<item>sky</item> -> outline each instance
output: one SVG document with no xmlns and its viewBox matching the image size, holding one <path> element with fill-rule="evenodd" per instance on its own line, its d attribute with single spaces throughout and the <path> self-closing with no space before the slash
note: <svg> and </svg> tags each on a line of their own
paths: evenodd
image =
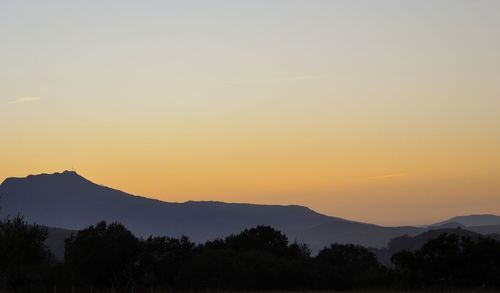
<svg viewBox="0 0 500 293">
<path fill-rule="evenodd" d="M 329 215 L 386 225 L 427 224 L 457 215 L 483 213 L 500 214 L 500 1 L 487 0 L 301 1 L 231 1 L 12 1 L 0 0 L 0 180 L 40 173 L 51 173 L 73 168 L 92 181 L 132 193 L 169 201 L 210 200 L 272 204 L 300 204 Z"/>
</svg>

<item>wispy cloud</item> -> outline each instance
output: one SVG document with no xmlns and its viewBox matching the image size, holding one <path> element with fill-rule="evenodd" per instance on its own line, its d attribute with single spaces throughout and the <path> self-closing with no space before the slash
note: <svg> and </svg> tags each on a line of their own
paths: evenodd
<svg viewBox="0 0 500 293">
<path fill-rule="evenodd" d="M 379 179 L 390 178 L 401 177 L 408 176 L 410 175 L 405 173 L 402 173 L 398 174 L 391 174 L 377 176 L 371 177 L 369 178 L 373 179 Z"/>
<path fill-rule="evenodd" d="M 41 100 L 41 98 L 40 97 L 30 96 L 25 96 L 27 97 L 22 97 L 16 98 L 16 99 L 9 102 L 9 104 L 19 104 L 24 103 L 35 102 Z"/>
</svg>

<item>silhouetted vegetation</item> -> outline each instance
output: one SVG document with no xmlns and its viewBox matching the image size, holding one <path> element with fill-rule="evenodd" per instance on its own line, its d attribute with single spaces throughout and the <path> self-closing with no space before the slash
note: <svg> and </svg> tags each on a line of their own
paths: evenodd
<svg viewBox="0 0 500 293">
<path fill-rule="evenodd" d="M 332 290 L 399 289 L 500 289 L 500 243 L 492 239 L 463 237 L 451 234 L 444 234 L 429 241 L 419 249 L 399 251 L 392 256 L 392 266 L 382 266 L 373 251 L 362 246 L 347 244 L 332 244 L 313 256 L 306 245 L 290 242 L 284 234 L 270 227 L 258 226 L 224 238 L 196 245 L 187 238 L 152 237 L 145 239 L 138 239 L 121 224 L 101 222 L 75 233 L 67 239 L 64 261 L 56 262 L 44 244 L 47 236 L 47 230 L 37 225 L 30 225 L 18 217 L 0 222 L 0 291 L 5 290 L 19 292 L 53 292 L 57 287 L 60 292 L 95 292 L 112 289 L 116 292 L 151 292 L 157 290 Z"/>
<path fill-rule="evenodd" d="M 107 225 L 104 221 L 81 231 L 66 240 L 66 246 L 64 259 L 66 268 L 70 274 L 72 282 L 78 285 L 90 284 L 102 288 L 110 288 L 130 287 L 134 285 L 135 273 L 137 269 L 137 262 L 140 251 L 140 242 L 135 236 L 122 225 L 114 223 Z"/>
<path fill-rule="evenodd" d="M 365 288 L 381 287 L 384 282 L 384 269 L 378 261 L 374 253 L 366 248 L 358 245 L 351 245 L 334 244 L 329 247 L 321 250 L 315 259 L 314 273 L 316 277 L 316 287 L 323 289 L 336 289 L 343 290 Z"/>
<path fill-rule="evenodd" d="M 413 288 L 459 289 L 464 288 L 500 288 L 500 242 L 492 239 L 484 238 L 473 239 L 469 237 L 459 237 L 454 234 L 442 234 L 438 238 L 430 240 L 420 249 L 415 251 L 403 251 L 396 253 L 392 256 L 392 262 L 396 265 L 394 269 L 398 278 L 397 282 L 400 287 Z"/>
<path fill-rule="evenodd" d="M 51 254 L 44 243 L 47 237 L 47 229 L 37 225 L 31 225 L 27 223 L 20 217 L 16 217 L 12 219 L 8 219 L 0 223 L 0 288 L 16 291 L 23 291 L 34 290 L 44 285 L 49 277 L 49 272 L 53 264 L 53 259 Z"/>
</svg>

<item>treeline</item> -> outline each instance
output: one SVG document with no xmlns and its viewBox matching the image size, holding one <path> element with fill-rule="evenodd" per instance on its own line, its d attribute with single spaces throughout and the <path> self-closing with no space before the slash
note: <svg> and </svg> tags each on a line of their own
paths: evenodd
<svg viewBox="0 0 500 293">
<path fill-rule="evenodd" d="M 145 239 L 138 239 L 121 224 L 100 222 L 76 233 L 66 240 L 65 261 L 56 261 L 44 244 L 47 237 L 47 230 L 41 226 L 27 224 L 20 217 L 0 222 L 0 290 L 20 292 L 60 292 L 97 292 L 101 290 L 113 290 L 117 292 L 151 292 L 163 290 L 203 291 L 208 290 L 328 290 L 381 289 L 500 289 L 500 242 L 485 238 L 474 239 L 444 234 L 437 238 L 429 241 L 419 250 L 398 252 L 392 256 L 392 266 L 387 267 L 380 264 L 372 250 L 356 245 L 334 244 L 321 250 L 317 255 L 313 256 L 306 245 L 290 242 L 284 234 L 270 227 L 259 226 L 225 238 L 200 244 L 193 243 L 188 238 L 152 237 Z"/>
</svg>

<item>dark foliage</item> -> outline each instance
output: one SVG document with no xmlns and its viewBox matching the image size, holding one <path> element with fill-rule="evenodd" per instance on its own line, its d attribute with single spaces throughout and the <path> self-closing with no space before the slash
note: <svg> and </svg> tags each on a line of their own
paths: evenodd
<svg viewBox="0 0 500 293">
<path fill-rule="evenodd" d="M 137 268 L 137 260 L 140 249 L 140 244 L 138 239 L 128 230 L 120 224 L 114 223 L 108 225 L 106 222 L 100 222 L 95 225 L 80 231 L 66 240 L 65 261 L 66 266 L 71 274 L 72 281 L 78 284 L 90 284 L 93 286 L 109 288 L 119 288 L 130 287 L 134 285 L 134 273 Z"/>
<path fill-rule="evenodd" d="M 139 287 L 148 288 L 154 287 L 171 288 L 175 286 L 175 277 L 178 276 L 181 267 L 191 258 L 195 244 L 184 236 L 179 239 L 164 237 L 150 237 L 141 243 L 141 247 L 140 252 L 136 260 L 137 264 L 135 276 Z"/>
<path fill-rule="evenodd" d="M 295 243 L 289 244 L 285 235 L 270 227 L 259 226 L 252 229 L 247 229 L 239 234 L 230 236 L 222 240 L 211 241 L 199 246 L 193 253 L 193 257 L 182 268 L 179 275 L 179 284 L 182 288 L 203 289 L 289 289 L 307 287 L 307 280 L 310 280 L 310 273 L 307 269 L 310 261 L 310 253 L 306 246 Z"/>
<path fill-rule="evenodd" d="M 334 244 L 329 247 L 321 250 L 315 259 L 316 269 L 315 275 L 317 279 L 317 284 L 324 289 L 337 289 L 342 290 L 367 287 L 377 287 L 383 280 L 383 270 L 374 253 L 368 249 L 358 245 L 351 245 Z"/>
<path fill-rule="evenodd" d="M 334 244 L 321 250 L 317 256 L 312 256 L 307 246 L 296 243 L 290 243 L 285 235 L 271 227 L 259 226 L 228 237 L 196 245 L 187 238 L 151 237 L 147 239 L 138 239 L 121 224 L 100 222 L 76 233 L 66 240 L 65 261 L 60 263 L 54 262 L 44 243 L 48 232 L 39 226 L 26 224 L 20 217 L 0 223 L 0 290 L 41 292 L 58 288 L 60 292 L 84 292 L 114 289 L 120 291 L 182 290 L 186 291 L 225 290 L 323 290 L 392 289 L 500 289 L 500 242 L 486 238 L 474 238 L 444 234 L 428 242 L 419 249 L 400 251 L 392 256 L 393 267 L 381 266 L 372 250 L 357 245 L 343 244 Z"/>
<path fill-rule="evenodd" d="M 392 258 L 399 281 L 400 286 L 410 288 L 431 288 L 448 289 L 471 288 L 496 289 L 500 288 L 500 242 L 486 238 L 479 238 L 475 240 L 469 237 L 459 237 L 454 234 L 442 234 L 438 238 L 430 240 L 420 249 L 415 251 L 402 251 L 394 254 Z"/>
<path fill-rule="evenodd" d="M 48 276 L 47 272 L 51 269 L 52 257 L 44 243 L 47 237 L 47 229 L 37 225 L 30 225 L 24 221 L 20 216 L 15 218 L 6 220 L 0 223 L 0 290 L 2 288 L 16 291 L 33 289 L 42 286 L 44 281 Z"/>
</svg>

